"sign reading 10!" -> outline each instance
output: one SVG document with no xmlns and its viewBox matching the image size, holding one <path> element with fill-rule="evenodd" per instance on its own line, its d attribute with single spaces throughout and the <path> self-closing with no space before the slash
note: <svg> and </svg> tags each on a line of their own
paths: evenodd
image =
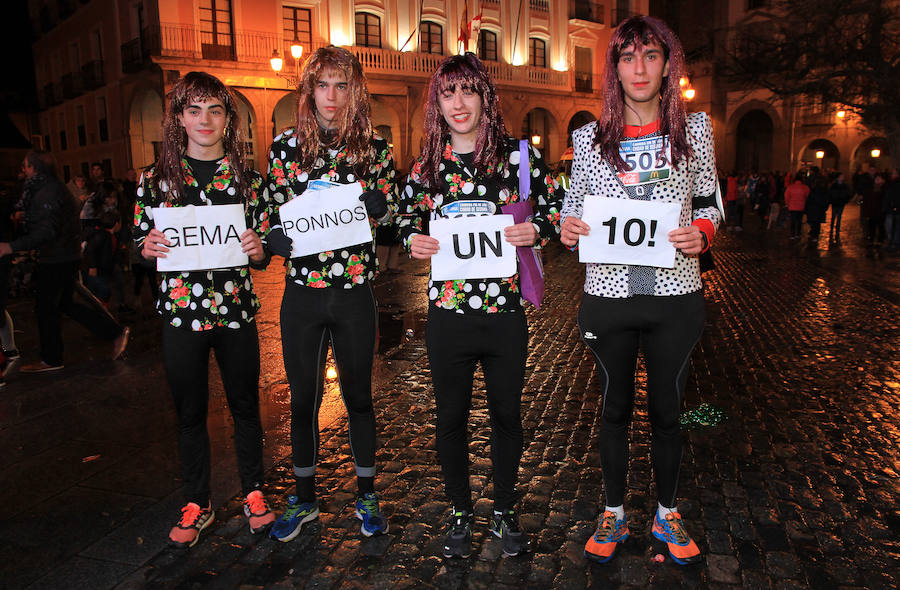
<svg viewBox="0 0 900 590">
<path fill-rule="evenodd" d="M 662 202 L 602 197 L 594 195 L 586 195 L 582 220 L 590 226 L 590 234 L 579 238 L 579 261 L 584 262 L 652 266 L 673 269 L 675 260 L 675 249 L 668 238 L 668 233 L 678 226 L 682 203 L 674 202 L 666 203 Z"/>
</svg>

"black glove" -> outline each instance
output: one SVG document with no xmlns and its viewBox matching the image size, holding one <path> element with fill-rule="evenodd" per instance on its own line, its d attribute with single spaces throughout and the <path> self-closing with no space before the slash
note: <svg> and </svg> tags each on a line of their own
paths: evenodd
<svg viewBox="0 0 900 590">
<path fill-rule="evenodd" d="M 273 226 L 268 234 L 266 238 L 266 245 L 270 252 L 276 255 L 286 258 L 290 258 L 291 252 L 292 240 L 286 236 L 281 226 Z"/>
<path fill-rule="evenodd" d="M 360 197 L 360 201 L 364 202 L 366 208 L 370 217 L 378 221 L 385 216 L 388 211 L 386 196 L 381 190 L 377 190 L 364 191 Z"/>
</svg>

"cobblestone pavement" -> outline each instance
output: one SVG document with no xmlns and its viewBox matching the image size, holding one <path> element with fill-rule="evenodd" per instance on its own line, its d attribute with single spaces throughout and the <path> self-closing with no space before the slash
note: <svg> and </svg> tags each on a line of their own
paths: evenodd
<svg viewBox="0 0 900 590">
<path fill-rule="evenodd" d="M 718 427 L 687 432 L 678 503 L 688 528 L 705 555 L 705 564 L 687 568 L 650 559 L 661 550 L 650 540 L 649 523 L 656 506 L 649 461 L 649 426 L 640 392 L 631 434 L 631 461 L 627 500 L 632 536 L 608 566 L 588 564 L 581 553 L 601 508 L 602 481 L 597 444 L 600 400 L 593 362 L 580 340 L 574 319 L 584 276 L 575 257 L 556 246 L 547 251 L 548 284 L 544 307 L 528 311 L 531 337 L 523 411 L 526 441 L 519 481 L 521 522 L 532 538 L 532 553 L 503 559 L 500 544 L 486 531 L 491 502 L 489 431 L 483 393 L 477 394 L 470 422 L 473 487 L 477 499 L 473 557 L 459 562 L 439 558 L 446 507 L 434 445 L 433 403 L 422 331 L 424 267 L 381 283 L 379 299 L 391 301 L 383 319 L 392 331 L 389 346 L 383 341 L 375 401 L 379 436 L 377 488 L 391 525 L 387 535 L 363 539 L 352 510 L 355 484 L 343 416 L 335 419 L 323 430 L 318 482 L 322 516 L 286 545 L 248 532 L 237 495 L 217 504 L 216 522 L 191 551 L 137 551 L 148 535 L 164 535 L 173 513 L 148 508 L 145 535 L 113 531 L 60 568 L 52 568 L 31 587 L 200 588 L 804 588 L 896 588 L 900 583 L 900 456 L 900 422 L 896 410 L 900 396 L 898 258 L 860 245 L 854 210 L 845 215 L 845 247 L 789 243 L 782 231 L 763 233 L 749 219 L 746 233 L 721 235 L 715 247 L 716 269 L 704 276 L 708 316 L 705 333 L 693 356 L 684 407 L 707 403 L 722 407 L 728 419 Z M 285 452 L 286 387 L 278 356 L 263 357 L 270 492 L 276 502 L 291 489 L 292 476 Z M 277 305 L 264 296 L 269 315 L 261 319 L 264 342 L 274 332 Z M 104 543 L 143 560 L 110 557 L 99 549 Z M 174 456 L 147 466 L 171 474 Z M 144 362 L 158 389 L 162 376 L 150 360 Z M 219 437 L 227 439 L 227 419 L 214 423 Z M 174 499 L 153 504 L 171 511 Z M 276 290 L 276 278 L 260 288 Z M 49 497 L 64 505 L 69 497 Z M 639 365 L 640 390 L 645 376 Z"/>
</svg>

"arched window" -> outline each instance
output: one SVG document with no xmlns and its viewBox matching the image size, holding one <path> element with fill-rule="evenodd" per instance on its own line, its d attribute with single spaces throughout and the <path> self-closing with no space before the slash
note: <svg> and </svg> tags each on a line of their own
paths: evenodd
<svg viewBox="0 0 900 590">
<path fill-rule="evenodd" d="M 443 54 L 443 37 L 441 24 L 425 21 L 421 23 L 420 32 L 419 52 L 441 55 Z"/>
<path fill-rule="evenodd" d="M 544 68 L 547 67 L 546 52 L 546 44 L 544 40 L 536 38 L 529 38 L 529 64 L 535 67 L 540 67 Z"/>
<path fill-rule="evenodd" d="M 478 55 L 481 60 L 486 61 L 498 61 L 497 45 L 498 46 L 497 34 L 491 31 L 482 29 L 479 33 L 478 48 Z"/>
<path fill-rule="evenodd" d="M 355 19 L 356 45 L 367 47 L 374 47 L 381 48 L 381 22 L 379 17 L 370 13 L 356 12 Z"/>
</svg>

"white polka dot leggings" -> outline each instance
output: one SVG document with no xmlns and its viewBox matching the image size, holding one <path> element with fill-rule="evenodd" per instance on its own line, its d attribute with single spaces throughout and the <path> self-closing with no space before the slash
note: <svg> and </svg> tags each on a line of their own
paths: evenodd
<svg viewBox="0 0 900 590">
<path fill-rule="evenodd" d="M 600 456 L 607 506 L 623 505 L 628 464 L 628 427 L 631 421 L 635 392 L 635 372 L 638 349 L 642 350 L 647 373 L 647 404 L 652 433 L 651 452 L 659 502 L 666 507 L 675 507 L 682 448 L 679 420 L 682 396 L 687 376 L 690 354 L 702 332 L 705 316 L 702 291 L 674 296 L 655 296 L 643 295 L 626 298 L 607 298 L 584 294 L 578 316 L 578 323 L 582 338 L 595 356 L 603 400 L 600 434 Z"/>
</svg>

